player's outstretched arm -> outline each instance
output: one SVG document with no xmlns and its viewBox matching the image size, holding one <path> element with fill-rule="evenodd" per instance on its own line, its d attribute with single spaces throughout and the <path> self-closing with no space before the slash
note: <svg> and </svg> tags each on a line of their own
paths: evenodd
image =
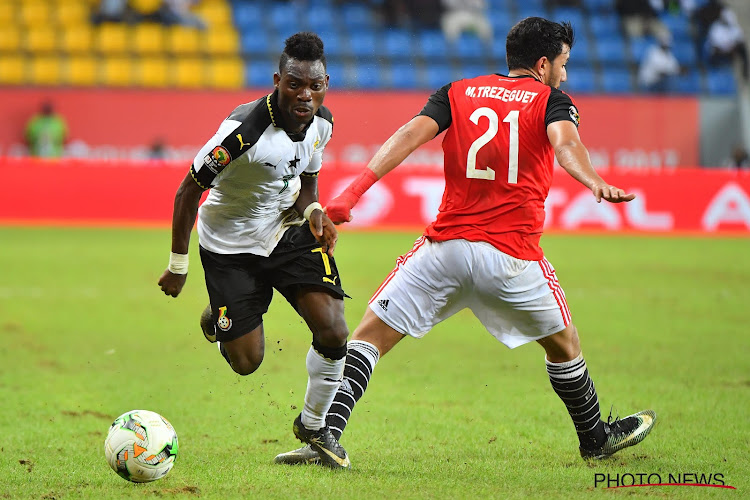
<svg viewBox="0 0 750 500">
<path fill-rule="evenodd" d="M 366 169 L 338 196 L 329 201 L 326 207 L 326 212 L 332 221 L 337 224 L 352 221 L 351 210 L 361 197 L 375 182 L 394 169 L 416 149 L 436 136 L 440 128 L 435 120 L 427 116 L 420 115 L 415 117 L 397 130 L 381 147 L 370 161 Z"/>
<path fill-rule="evenodd" d="M 563 169 L 578 181 L 590 189 L 598 202 L 604 199 L 612 203 L 627 202 L 635 199 L 635 194 L 626 194 L 624 190 L 606 183 L 596 172 L 593 167 L 587 150 L 581 141 L 576 126 L 570 121 L 557 121 L 550 124 L 547 128 L 547 134 L 550 142 L 554 149 L 557 160 Z"/>
<path fill-rule="evenodd" d="M 184 286 L 187 277 L 188 251 L 191 231 L 195 221 L 203 189 L 193 180 L 192 176 L 188 173 L 177 190 L 175 197 L 172 224 L 172 243 L 169 266 L 160 277 L 158 285 L 165 294 L 176 298 Z"/>
</svg>

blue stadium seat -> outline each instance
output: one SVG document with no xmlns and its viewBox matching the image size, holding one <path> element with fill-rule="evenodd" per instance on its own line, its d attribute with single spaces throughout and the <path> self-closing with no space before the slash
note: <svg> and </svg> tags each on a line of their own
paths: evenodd
<svg viewBox="0 0 750 500">
<path fill-rule="evenodd" d="M 506 61 L 506 41 L 504 37 L 498 37 L 494 37 L 490 47 L 490 54 L 495 60 L 502 61 Z M 507 69 L 507 65 L 503 67 L 501 72 L 503 72 Z"/>
<path fill-rule="evenodd" d="M 372 62 L 367 62 L 363 63 L 357 63 L 355 66 L 354 77 L 350 84 L 353 88 L 364 89 L 376 89 L 385 87 L 380 66 Z"/>
<path fill-rule="evenodd" d="M 271 48 L 271 41 L 266 31 L 262 29 L 256 30 L 246 30 L 242 31 L 242 35 L 240 40 L 241 50 L 244 55 L 263 55 L 268 54 Z"/>
<path fill-rule="evenodd" d="M 594 45 L 594 57 L 601 63 L 625 64 L 626 60 L 625 43 L 623 39 L 619 38 L 604 38 L 599 40 Z"/>
<path fill-rule="evenodd" d="M 622 38 L 620 20 L 618 16 L 610 14 L 592 14 L 589 18 L 590 31 L 595 38 L 618 36 Z"/>
<path fill-rule="evenodd" d="M 251 59 L 246 65 L 246 84 L 249 87 L 264 88 L 271 88 L 273 84 L 273 75 L 277 70 L 277 64 L 266 58 L 261 58 L 257 59 Z"/>
<path fill-rule="evenodd" d="M 561 89 L 568 92 L 574 96 L 578 94 L 593 93 L 597 91 L 596 73 L 591 67 L 570 67 L 568 71 L 567 81 L 561 85 Z"/>
<path fill-rule="evenodd" d="M 378 51 L 378 46 L 374 32 L 370 31 L 352 31 L 349 36 L 349 48 L 352 55 L 358 58 L 372 58 L 376 56 Z"/>
<path fill-rule="evenodd" d="M 592 63 L 593 54 L 593 50 L 587 38 L 584 33 L 580 33 L 578 37 L 574 40 L 574 44 L 571 53 L 571 61 L 576 64 L 583 65 L 588 65 Z"/>
<path fill-rule="evenodd" d="M 614 12 L 615 0 L 583 0 L 583 5 L 586 10 L 591 13 L 598 12 L 606 12 L 604 13 Z"/>
<path fill-rule="evenodd" d="M 423 57 L 430 59 L 444 60 L 448 57 L 449 51 L 448 44 L 441 30 L 424 30 L 419 33 L 419 43 L 420 51 Z"/>
<path fill-rule="evenodd" d="M 690 20 L 685 16 L 672 14 L 662 15 L 660 19 L 666 26 L 668 28 L 675 39 L 690 39 L 691 37 Z"/>
<path fill-rule="evenodd" d="M 700 75 L 695 69 L 683 75 L 678 75 L 670 78 L 667 87 L 668 91 L 672 93 L 683 94 L 698 94 L 703 92 L 702 80 Z"/>
<path fill-rule="evenodd" d="M 734 74 L 731 68 L 715 68 L 710 70 L 706 74 L 706 84 L 707 90 L 710 94 L 719 95 L 733 95 L 737 93 L 737 87 Z"/>
<path fill-rule="evenodd" d="M 413 42 L 413 37 L 409 31 L 401 29 L 390 29 L 383 34 L 382 41 L 385 56 L 392 58 L 409 58 L 414 55 Z"/>
<path fill-rule="evenodd" d="M 462 33 L 452 46 L 452 52 L 462 60 L 469 60 L 476 61 L 484 59 L 488 56 L 488 48 L 477 35 L 470 33 Z"/>
<path fill-rule="evenodd" d="M 330 77 L 330 87 L 336 89 L 346 88 L 349 84 L 347 67 L 343 63 L 336 61 L 327 61 L 327 66 L 326 70 Z"/>
<path fill-rule="evenodd" d="M 697 63 L 697 58 L 694 46 L 691 41 L 684 41 L 678 42 L 676 40 L 671 50 L 680 64 L 686 66 L 695 66 Z"/>
<path fill-rule="evenodd" d="M 392 88 L 401 89 L 414 89 L 419 87 L 418 78 L 418 69 L 414 64 L 402 62 L 399 62 L 392 65 L 390 69 L 390 79 Z"/>
<path fill-rule="evenodd" d="M 345 51 L 344 42 L 341 35 L 337 32 L 332 30 L 328 26 L 329 31 L 325 31 L 321 30 L 316 32 L 324 43 L 324 48 L 325 54 L 329 57 L 339 57 L 343 55 Z"/>
<path fill-rule="evenodd" d="M 478 63 L 462 62 L 460 69 L 460 78 L 464 79 L 471 78 L 483 75 L 489 74 L 490 72 L 484 64 Z"/>
<path fill-rule="evenodd" d="M 277 30 L 284 30 L 288 26 L 292 26 L 296 33 L 302 26 L 300 21 L 301 15 L 293 3 L 281 3 L 275 2 L 270 4 L 267 18 L 266 18 L 272 27 Z"/>
<path fill-rule="evenodd" d="M 561 7 L 553 10 L 551 16 L 551 20 L 558 22 L 567 21 L 571 23 L 574 29 L 580 32 L 584 32 L 586 27 L 586 23 L 583 12 L 579 9 L 572 7 Z"/>
<path fill-rule="evenodd" d="M 521 19 L 534 16 L 547 17 L 547 13 L 546 2 L 543 0 L 532 0 L 528 1 L 522 1 L 518 4 L 517 11 L 518 18 L 516 22 Z"/>
<path fill-rule="evenodd" d="M 634 91 L 629 70 L 623 69 L 610 68 L 600 73 L 601 82 L 603 91 L 607 93 L 631 93 Z"/>
<path fill-rule="evenodd" d="M 362 4 L 346 3 L 341 7 L 341 21 L 346 29 L 353 32 L 361 28 L 373 28 L 375 25 L 375 16 L 371 9 Z"/>
<path fill-rule="evenodd" d="M 644 55 L 649 46 L 657 42 L 653 37 L 634 37 L 629 40 L 629 44 L 631 59 L 633 63 L 638 64 L 642 61 Z"/>
<path fill-rule="evenodd" d="M 454 71 L 450 64 L 446 63 L 435 63 L 427 66 L 424 73 L 425 86 L 433 90 L 436 90 L 449 83 L 455 80 L 456 76 Z"/>
<path fill-rule="evenodd" d="M 337 11 L 331 7 L 327 6 L 322 6 L 317 8 L 312 8 L 306 9 L 306 19 L 309 27 L 312 31 L 317 32 L 326 30 L 329 31 L 339 23 Z"/>
<path fill-rule="evenodd" d="M 248 3 L 239 3 L 233 7 L 233 16 L 235 25 L 241 33 L 244 30 L 253 29 L 265 18 L 264 11 L 260 5 Z"/>
<path fill-rule="evenodd" d="M 493 29 L 494 38 L 500 38 L 504 41 L 506 35 L 514 23 L 513 19 L 507 10 L 502 10 L 504 11 L 490 12 L 489 16 L 490 23 Z"/>
</svg>

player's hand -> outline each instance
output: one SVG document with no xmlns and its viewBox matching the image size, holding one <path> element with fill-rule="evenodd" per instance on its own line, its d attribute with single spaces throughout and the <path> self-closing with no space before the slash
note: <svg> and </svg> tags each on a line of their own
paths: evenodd
<svg viewBox="0 0 750 500">
<path fill-rule="evenodd" d="M 326 252 L 329 256 L 333 256 L 338 236 L 338 232 L 334 224 L 328 216 L 320 210 L 314 210 L 310 216 L 310 230 L 320 244 L 324 252 Z"/>
<path fill-rule="evenodd" d="M 346 222 L 350 222 L 352 218 L 351 210 L 358 200 L 358 198 L 347 191 L 344 191 L 343 193 L 329 201 L 325 208 L 325 211 L 327 215 L 334 224 L 340 224 Z"/>
<path fill-rule="evenodd" d="M 158 282 L 158 284 L 162 291 L 168 296 L 177 297 L 186 283 L 187 274 L 174 274 L 168 270 L 165 270 Z"/>
<path fill-rule="evenodd" d="M 592 192 L 596 199 L 597 203 L 600 203 L 602 199 L 603 199 L 611 203 L 615 203 L 628 202 L 635 199 L 636 195 L 632 193 L 626 194 L 624 190 L 608 184 L 601 184 L 603 185 L 598 185 L 592 188 Z"/>
</svg>

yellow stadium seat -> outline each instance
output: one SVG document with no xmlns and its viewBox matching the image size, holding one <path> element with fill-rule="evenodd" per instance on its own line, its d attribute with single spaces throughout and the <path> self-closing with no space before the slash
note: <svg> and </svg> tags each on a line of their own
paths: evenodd
<svg viewBox="0 0 750 500">
<path fill-rule="evenodd" d="M 206 82 L 209 87 L 219 89 L 239 89 L 243 88 L 245 82 L 244 65 L 242 60 L 238 57 L 227 57 L 225 58 L 219 58 L 209 61 L 208 66 L 208 70 L 206 73 Z"/>
<path fill-rule="evenodd" d="M 113 23 L 102 23 L 96 31 L 95 36 L 95 48 L 101 53 L 107 55 L 120 55 L 129 51 L 131 42 L 129 27 L 123 24 Z"/>
<path fill-rule="evenodd" d="M 99 81 L 98 75 L 99 69 L 99 65 L 97 59 L 89 55 L 80 55 L 68 58 L 65 72 L 64 83 L 73 86 L 96 86 Z"/>
<path fill-rule="evenodd" d="M 136 11 L 142 14 L 151 14 L 158 10 L 161 5 L 163 0 L 130 0 L 129 3 L 130 7 Z"/>
<path fill-rule="evenodd" d="M 196 55 L 201 51 L 200 44 L 200 31 L 195 28 L 191 28 L 182 26 L 174 26 L 168 29 L 166 44 L 167 51 L 172 54 L 177 55 Z"/>
<path fill-rule="evenodd" d="M 9 85 L 17 85 L 26 83 L 26 69 L 25 58 L 17 55 L 9 56 L 0 56 L 0 84 Z"/>
<path fill-rule="evenodd" d="M 201 46 L 208 55 L 237 55 L 239 52 L 239 39 L 238 32 L 233 28 L 218 30 L 208 30 L 203 34 Z"/>
<path fill-rule="evenodd" d="M 19 14 L 21 23 L 27 26 L 35 26 L 50 25 L 52 18 L 52 6 L 49 2 L 38 0 L 25 0 L 19 4 Z"/>
<path fill-rule="evenodd" d="M 194 9 L 194 13 L 206 23 L 209 29 L 225 28 L 233 26 L 230 7 L 225 2 L 202 2 Z"/>
<path fill-rule="evenodd" d="M 205 69 L 203 60 L 199 58 L 192 57 L 188 58 L 180 58 L 175 60 L 171 71 L 173 79 L 173 85 L 179 88 L 185 88 L 194 89 L 204 87 L 204 83 Z"/>
<path fill-rule="evenodd" d="M 58 38 L 56 29 L 48 25 L 42 25 L 40 26 L 29 26 L 26 30 L 26 41 L 25 46 L 26 50 L 32 53 L 45 53 L 57 50 L 58 46 Z"/>
<path fill-rule="evenodd" d="M 138 84 L 143 87 L 152 88 L 164 88 L 169 86 L 171 81 L 170 66 L 167 59 L 163 57 L 148 57 L 138 60 Z"/>
<path fill-rule="evenodd" d="M 87 25 L 78 25 L 76 26 L 68 26 L 64 27 L 61 33 L 61 39 L 60 48 L 65 52 L 71 54 L 88 53 L 92 51 L 94 34 L 92 29 Z"/>
<path fill-rule="evenodd" d="M 17 22 L 17 18 L 16 14 L 18 9 L 16 4 L 12 2 L 0 2 L 0 26 L 9 26 L 14 24 Z"/>
<path fill-rule="evenodd" d="M 62 64 L 60 58 L 56 56 L 40 56 L 29 59 L 29 83 L 34 85 L 53 86 L 59 86 L 62 82 Z"/>
<path fill-rule="evenodd" d="M 15 25 L 7 25 L 0 27 L 0 52 L 17 52 L 22 47 L 22 38 L 20 30 Z"/>
<path fill-rule="evenodd" d="M 58 2 L 56 9 L 56 19 L 59 25 L 64 27 L 75 26 L 86 24 L 89 22 L 91 13 L 88 6 L 83 3 L 75 1 L 67 1 L 65 2 Z"/>
<path fill-rule="evenodd" d="M 121 87 L 133 86 L 136 82 L 133 63 L 130 58 L 118 56 L 105 58 L 100 62 L 100 83 L 106 86 Z"/>
<path fill-rule="evenodd" d="M 165 52 L 165 40 L 164 31 L 165 29 L 162 25 L 154 23 L 143 23 L 138 25 L 134 28 L 132 42 L 132 47 L 137 54 L 159 54 Z"/>
</svg>

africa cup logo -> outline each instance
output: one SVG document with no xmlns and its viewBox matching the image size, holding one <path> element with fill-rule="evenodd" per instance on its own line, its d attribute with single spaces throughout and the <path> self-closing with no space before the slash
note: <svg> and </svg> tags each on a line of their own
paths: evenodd
<svg viewBox="0 0 750 500">
<path fill-rule="evenodd" d="M 213 158 L 218 165 L 223 166 L 228 165 L 231 161 L 231 156 L 227 150 L 227 149 L 222 146 L 218 146 L 213 149 L 212 154 Z"/>
<path fill-rule="evenodd" d="M 227 307 L 226 306 L 218 308 L 220 314 L 217 323 L 218 327 L 223 331 L 226 331 L 230 329 L 232 325 L 232 320 L 228 318 L 226 314 L 227 312 Z"/>
</svg>

